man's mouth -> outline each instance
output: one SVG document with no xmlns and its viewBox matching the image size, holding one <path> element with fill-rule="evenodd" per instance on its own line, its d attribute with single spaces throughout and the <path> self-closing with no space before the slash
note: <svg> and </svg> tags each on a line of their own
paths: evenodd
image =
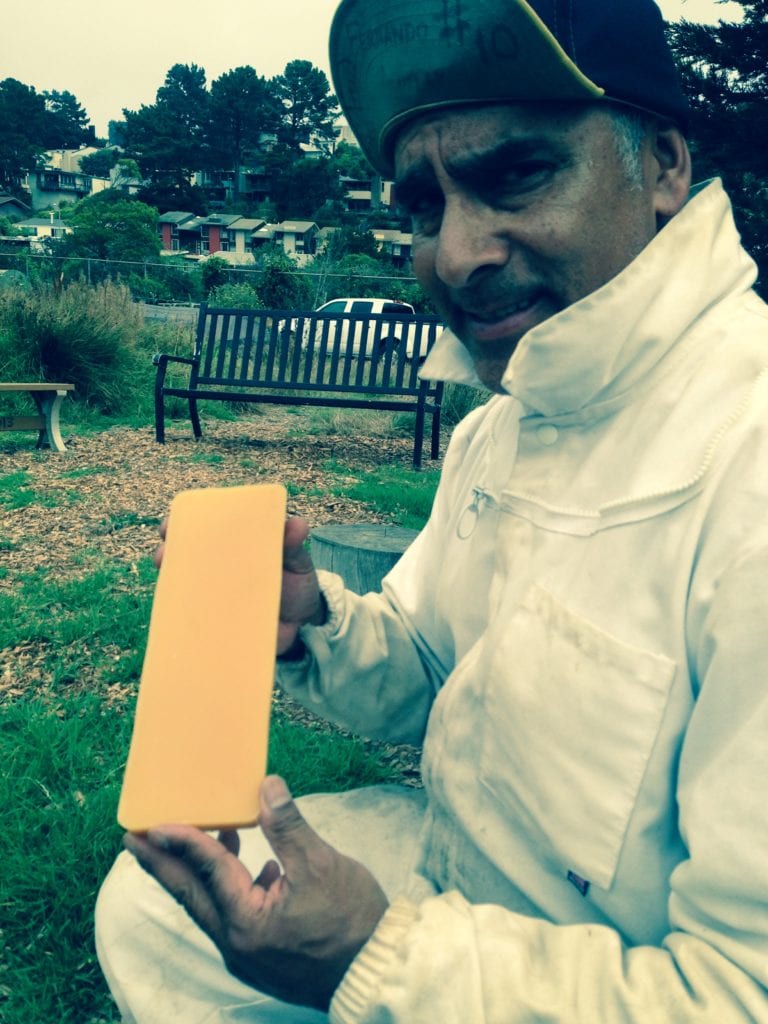
<svg viewBox="0 0 768 1024">
<path fill-rule="evenodd" d="M 491 309 L 465 309 L 464 314 L 465 327 L 472 339 L 479 342 L 489 342 L 520 335 L 543 319 L 543 292 L 533 292 L 513 303 Z"/>
</svg>

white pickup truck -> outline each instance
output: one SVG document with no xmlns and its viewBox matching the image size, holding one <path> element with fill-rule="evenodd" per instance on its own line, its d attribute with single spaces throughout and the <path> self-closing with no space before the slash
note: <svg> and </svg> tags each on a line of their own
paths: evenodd
<svg viewBox="0 0 768 1024">
<path fill-rule="evenodd" d="M 327 344 L 329 348 L 338 342 L 340 354 L 346 354 L 351 343 L 352 355 L 372 358 L 376 348 L 385 346 L 390 339 L 394 340 L 396 351 L 403 354 L 409 360 L 426 358 L 428 348 L 428 326 L 409 322 L 416 317 L 413 306 L 407 303 L 385 298 L 361 298 L 343 297 L 330 300 L 316 309 L 314 315 L 322 314 L 322 318 L 313 322 L 305 321 L 302 328 L 303 346 L 310 343 L 310 331 L 313 326 L 317 337 L 327 332 Z M 388 320 L 380 325 L 377 319 L 371 319 L 366 322 L 365 317 L 384 316 Z M 298 331 L 300 322 L 299 318 L 292 320 L 292 328 Z M 326 318 L 331 322 L 325 327 Z M 334 314 L 338 315 L 340 319 L 334 319 Z"/>
</svg>

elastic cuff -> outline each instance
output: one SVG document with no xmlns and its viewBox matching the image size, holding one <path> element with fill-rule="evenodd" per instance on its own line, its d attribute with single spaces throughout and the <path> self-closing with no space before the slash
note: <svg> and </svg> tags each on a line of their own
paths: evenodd
<svg viewBox="0 0 768 1024">
<path fill-rule="evenodd" d="M 418 916 L 418 906 L 403 897 L 398 897 L 390 906 L 380 921 L 372 936 L 360 951 L 348 969 L 334 995 L 329 1012 L 330 1024 L 357 1024 L 380 988 L 382 979 L 402 948 L 405 936 Z"/>
</svg>

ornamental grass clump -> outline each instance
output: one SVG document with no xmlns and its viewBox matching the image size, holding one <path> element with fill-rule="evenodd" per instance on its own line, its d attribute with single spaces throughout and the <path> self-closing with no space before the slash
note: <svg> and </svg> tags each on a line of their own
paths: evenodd
<svg viewBox="0 0 768 1024">
<path fill-rule="evenodd" d="M 77 400 L 102 413 L 115 414 L 130 408 L 136 389 L 146 376 L 147 353 L 140 343 L 142 317 L 126 286 L 107 281 L 94 287 L 79 281 L 60 289 L 45 283 L 28 292 L 14 290 L 0 296 L 0 375 L 3 379 L 60 381 L 75 384 Z"/>
</svg>

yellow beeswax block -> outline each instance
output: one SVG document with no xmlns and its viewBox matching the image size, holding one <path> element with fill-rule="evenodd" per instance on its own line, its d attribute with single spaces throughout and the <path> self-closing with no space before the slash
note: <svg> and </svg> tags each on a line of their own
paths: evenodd
<svg viewBox="0 0 768 1024">
<path fill-rule="evenodd" d="M 172 501 L 162 566 L 157 581 L 132 736 L 118 811 L 118 822 L 129 831 L 141 831 L 163 823 L 189 824 L 208 829 L 254 825 L 258 817 L 258 790 L 265 773 L 280 599 L 286 492 L 280 484 L 184 491 Z"/>
</svg>

